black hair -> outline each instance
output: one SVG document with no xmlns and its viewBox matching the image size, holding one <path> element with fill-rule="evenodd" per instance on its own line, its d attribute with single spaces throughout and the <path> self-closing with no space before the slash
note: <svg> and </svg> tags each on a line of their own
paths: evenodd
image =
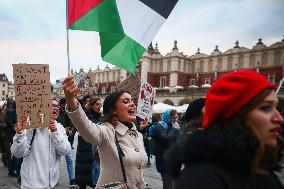
<svg viewBox="0 0 284 189">
<path fill-rule="evenodd" d="M 16 108 L 16 103 L 14 99 L 10 97 L 10 98 L 7 99 L 6 103 L 7 111 L 17 111 L 15 110 Z"/>
<path fill-rule="evenodd" d="M 194 119 L 200 119 L 198 118 L 202 117 L 202 108 L 204 107 L 205 103 L 205 98 L 199 98 L 201 99 L 197 99 L 190 103 L 186 111 L 186 112 L 181 119 L 181 121 L 186 122 L 186 123 Z"/>
<path fill-rule="evenodd" d="M 113 116 L 113 114 L 115 110 L 115 105 L 120 96 L 126 93 L 130 94 L 130 92 L 125 90 L 119 90 L 121 91 L 117 91 L 113 92 L 106 97 L 103 104 L 103 114 L 104 116 L 102 120 L 104 122 L 110 122 Z"/>
<path fill-rule="evenodd" d="M 66 103 L 66 98 L 61 98 L 59 102 L 59 106 L 65 105 Z"/>
</svg>

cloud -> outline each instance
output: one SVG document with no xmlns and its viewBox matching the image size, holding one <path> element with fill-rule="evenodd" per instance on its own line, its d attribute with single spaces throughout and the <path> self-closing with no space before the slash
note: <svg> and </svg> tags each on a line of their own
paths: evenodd
<svg viewBox="0 0 284 189">
<path fill-rule="evenodd" d="M 41 39 L 12 39 L 0 42 L 1 70 L 7 70 L 7 75 L 11 81 L 12 77 L 12 64 L 22 63 L 39 64 L 49 64 L 50 66 L 51 75 L 53 82 L 57 78 L 67 74 L 67 50 L 66 39 L 57 40 Z M 78 70 L 81 68 L 93 68 L 101 63 L 100 52 L 100 48 L 98 44 L 98 38 L 92 37 L 90 32 L 88 36 L 85 32 L 84 37 L 75 34 L 70 41 L 70 48 L 71 68 Z M 94 31 L 92 34 L 95 35 Z"/>
<path fill-rule="evenodd" d="M 233 47 L 236 40 L 240 40 L 241 44 L 250 48 L 256 43 L 258 38 L 262 38 L 270 44 L 276 42 L 270 40 L 280 40 L 284 30 L 284 25 L 282 23 L 284 19 L 284 4 L 283 0 L 259 0 L 247 0 L 235 1 L 231 0 L 223 1 L 210 1 L 212 0 L 199 1 L 195 0 L 186 2 L 185 1 L 180 1 L 174 11 L 153 41 L 159 43 L 160 51 L 164 54 L 172 50 L 174 40 L 178 40 L 179 49 L 187 54 L 191 54 L 195 53 L 197 48 L 201 48 L 201 51 L 210 54 L 214 49 L 216 44 L 224 50 L 226 50 Z"/>
</svg>

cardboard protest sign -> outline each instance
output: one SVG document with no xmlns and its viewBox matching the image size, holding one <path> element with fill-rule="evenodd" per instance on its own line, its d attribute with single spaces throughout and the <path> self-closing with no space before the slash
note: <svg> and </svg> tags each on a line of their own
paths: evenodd
<svg viewBox="0 0 284 189">
<path fill-rule="evenodd" d="M 144 120 L 146 118 L 149 120 L 151 120 L 153 111 L 154 100 L 155 96 L 155 91 L 153 87 L 147 82 L 146 81 L 141 83 L 140 91 L 138 101 L 137 112 L 137 116 Z"/>
<path fill-rule="evenodd" d="M 15 93 L 16 104 L 17 118 L 17 122 L 22 123 L 24 128 L 29 128 L 48 127 L 51 120 L 50 116 L 52 112 L 51 93 L 51 87 L 50 78 L 49 65 L 41 64 L 13 64 L 13 73 Z"/>
<path fill-rule="evenodd" d="M 139 96 L 140 82 L 140 77 L 137 73 L 136 75 L 131 76 L 126 79 L 122 82 L 117 85 L 117 89 L 118 91 L 120 90 L 124 90 L 129 91 L 132 96 L 133 100 L 134 99 L 136 106 L 138 101 Z"/>
</svg>

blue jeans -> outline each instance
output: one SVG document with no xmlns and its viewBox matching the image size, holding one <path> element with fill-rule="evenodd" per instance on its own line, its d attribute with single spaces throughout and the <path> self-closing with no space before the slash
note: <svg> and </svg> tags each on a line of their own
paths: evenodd
<svg viewBox="0 0 284 189">
<path fill-rule="evenodd" d="M 92 175 L 93 186 L 94 185 L 96 185 L 100 172 L 100 165 L 95 159 L 93 162 Z"/>
<path fill-rule="evenodd" d="M 70 150 L 65 156 L 67 167 L 67 169 L 70 181 L 72 179 L 75 179 L 75 176 L 73 163 L 72 150 Z"/>
</svg>

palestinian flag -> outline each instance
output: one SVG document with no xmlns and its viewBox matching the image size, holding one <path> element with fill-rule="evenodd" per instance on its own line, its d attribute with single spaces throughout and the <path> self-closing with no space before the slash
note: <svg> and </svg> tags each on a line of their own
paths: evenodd
<svg viewBox="0 0 284 189">
<path fill-rule="evenodd" d="M 117 66 L 127 70 L 133 73 L 136 69 L 136 65 L 144 52 L 162 25 L 168 17 L 178 0 L 68 0 L 68 28 L 74 30 L 96 31 L 100 33 L 101 55 L 103 60 Z"/>
</svg>

